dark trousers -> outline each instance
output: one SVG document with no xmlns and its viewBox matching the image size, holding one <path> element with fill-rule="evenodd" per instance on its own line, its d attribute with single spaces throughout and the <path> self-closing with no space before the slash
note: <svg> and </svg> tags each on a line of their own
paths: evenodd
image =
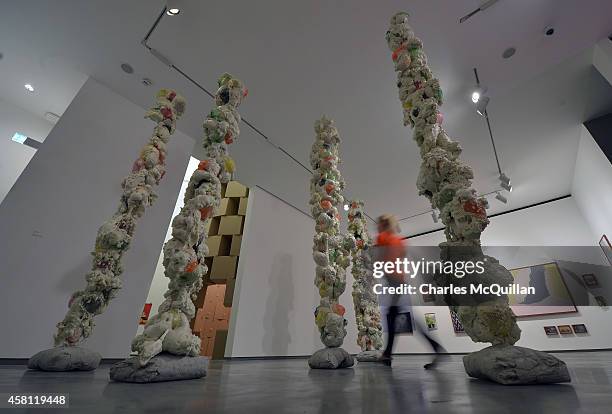
<svg viewBox="0 0 612 414">
<path fill-rule="evenodd" d="M 397 305 L 397 300 L 392 300 L 391 306 L 389 306 L 387 316 L 386 314 L 388 336 L 387 341 L 387 345 L 382 355 L 390 357 L 392 353 L 396 334 L 395 329 L 395 324 L 396 318 L 399 312 L 399 308 Z M 421 324 L 414 320 L 413 329 L 423 335 L 435 352 L 438 353 L 442 348 L 440 344 L 435 341 Z"/>
</svg>

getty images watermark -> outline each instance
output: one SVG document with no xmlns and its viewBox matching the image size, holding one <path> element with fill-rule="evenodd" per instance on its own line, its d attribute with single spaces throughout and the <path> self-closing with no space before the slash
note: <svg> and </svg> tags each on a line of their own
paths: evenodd
<svg viewBox="0 0 612 414">
<path fill-rule="evenodd" d="M 398 258 L 394 261 L 374 261 L 373 274 L 375 279 L 380 279 L 387 275 L 393 278 L 395 274 L 414 279 L 419 273 L 452 275 L 460 279 L 468 275 L 475 274 L 479 275 L 485 273 L 485 265 L 483 261 L 427 261 L 423 258 L 417 261 L 413 261 L 406 258 Z M 526 287 L 515 283 L 507 285 L 493 284 L 487 285 L 479 284 L 469 284 L 469 286 L 456 286 L 452 284 L 445 286 L 439 286 L 427 283 L 416 286 L 405 283 L 385 287 L 382 283 L 378 283 L 373 286 L 374 293 L 378 295 L 435 294 L 445 295 L 449 294 L 458 295 L 494 295 L 499 296 L 511 294 L 530 295 L 535 294 L 535 287 Z"/>
</svg>

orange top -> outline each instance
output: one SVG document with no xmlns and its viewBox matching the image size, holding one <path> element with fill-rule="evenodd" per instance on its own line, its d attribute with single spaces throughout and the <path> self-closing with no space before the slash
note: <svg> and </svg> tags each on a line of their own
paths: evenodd
<svg viewBox="0 0 612 414">
<path fill-rule="evenodd" d="M 404 241 L 398 234 L 387 231 L 383 231 L 377 236 L 376 245 L 381 246 L 389 246 L 398 247 L 396 246 L 404 247 Z"/>
<path fill-rule="evenodd" d="M 376 245 L 385 248 L 384 256 L 384 260 L 390 262 L 394 262 L 397 258 L 401 258 L 405 256 L 405 243 L 401 236 L 396 233 L 385 231 L 377 235 Z M 393 271 L 387 275 L 399 282 L 403 282 L 402 272 L 397 272 Z"/>
</svg>

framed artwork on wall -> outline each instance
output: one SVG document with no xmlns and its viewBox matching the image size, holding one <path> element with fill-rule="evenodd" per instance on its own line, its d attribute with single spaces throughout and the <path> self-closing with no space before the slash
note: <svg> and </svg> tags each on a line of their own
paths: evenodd
<svg viewBox="0 0 612 414">
<path fill-rule="evenodd" d="M 568 335 L 573 333 L 572 328 L 569 326 L 571 325 L 559 325 L 558 328 L 559 333 L 563 335 Z"/>
<path fill-rule="evenodd" d="M 556 326 L 544 326 L 544 330 L 547 336 L 551 336 L 558 335 L 559 333 Z"/>
<path fill-rule="evenodd" d="M 464 333 L 465 331 L 463 326 L 457 315 L 454 311 L 450 310 L 451 319 L 453 327 L 455 333 Z"/>
<path fill-rule="evenodd" d="M 429 330 L 433 330 L 437 329 L 437 324 L 436 317 L 435 313 L 425 313 L 424 316 L 426 325 Z"/>
<path fill-rule="evenodd" d="M 574 333 L 579 334 L 587 334 L 588 332 L 587 328 L 586 328 L 585 324 L 573 324 L 572 327 Z"/>
<path fill-rule="evenodd" d="M 413 332 L 412 318 L 410 312 L 404 312 L 402 313 L 398 313 L 395 322 L 395 332 L 398 334 L 409 334 Z"/>
<path fill-rule="evenodd" d="M 568 313 L 578 312 L 575 304 L 566 285 L 559 267 L 556 262 L 552 262 L 518 268 L 510 270 L 515 282 L 523 287 L 535 287 L 535 294 L 512 294 L 508 295 L 510 306 L 517 317 L 521 317 Z"/>
<path fill-rule="evenodd" d="M 612 265 L 612 246 L 607 236 L 604 233 L 600 239 L 599 244 L 610 265 Z"/>
<path fill-rule="evenodd" d="M 142 325 L 146 324 L 149 318 L 152 306 L 152 303 L 145 303 L 144 307 L 139 320 L 139 324 Z"/>
</svg>

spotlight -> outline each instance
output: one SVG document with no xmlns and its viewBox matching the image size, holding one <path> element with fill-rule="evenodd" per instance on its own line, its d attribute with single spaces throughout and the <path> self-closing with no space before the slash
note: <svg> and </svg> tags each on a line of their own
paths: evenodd
<svg viewBox="0 0 612 414">
<path fill-rule="evenodd" d="M 553 35 L 555 32 L 555 31 L 554 27 L 550 26 L 547 26 L 544 30 L 544 35 L 548 37 Z"/>
<path fill-rule="evenodd" d="M 504 59 L 508 59 L 513 56 L 516 52 L 516 48 L 514 47 L 509 47 L 503 51 L 502 56 Z"/>
<path fill-rule="evenodd" d="M 508 192 L 512 192 L 513 187 L 512 186 L 510 183 L 507 183 L 501 182 L 500 186 L 504 189 L 508 191 Z"/>
<path fill-rule="evenodd" d="M 510 183 L 510 178 L 507 176 L 502 172 L 499 177 L 499 178 L 501 182 L 509 185 Z"/>
<path fill-rule="evenodd" d="M 431 214 L 432 218 L 434 222 L 434 223 L 438 223 L 439 219 L 439 214 L 437 210 L 435 209 L 433 209 Z"/>
<path fill-rule="evenodd" d="M 166 13 L 171 16 L 175 16 L 179 14 L 181 11 L 181 1 L 179 0 L 168 0 L 167 3 L 166 9 Z"/>
<path fill-rule="evenodd" d="M 33 92 L 34 90 L 33 86 L 30 84 L 25 84 L 24 86 L 26 90 L 30 91 L 28 92 Z"/>
<path fill-rule="evenodd" d="M 477 85 L 475 89 L 472 93 L 471 98 L 473 103 L 478 103 L 482 96 L 486 93 L 487 89 L 487 88 L 483 86 Z"/>
<path fill-rule="evenodd" d="M 500 192 L 497 192 L 496 196 L 495 197 L 496 199 L 505 204 L 508 202 L 507 198 L 503 196 Z"/>
<path fill-rule="evenodd" d="M 349 211 L 349 206 L 348 204 L 344 204 L 343 208 L 344 208 L 345 211 Z"/>
<path fill-rule="evenodd" d="M 122 63 L 121 66 L 122 71 L 123 71 L 128 74 L 132 74 L 134 71 L 133 67 L 130 64 L 126 63 Z"/>
<path fill-rule="evenodd" d="M 481 116 L 485 117 L 486 115 L 486 109 L 488 104 L 490 100 L 490 98 L 485 96 L 480 99 L 476 105 L 476 112 Z"/>
</svg>

